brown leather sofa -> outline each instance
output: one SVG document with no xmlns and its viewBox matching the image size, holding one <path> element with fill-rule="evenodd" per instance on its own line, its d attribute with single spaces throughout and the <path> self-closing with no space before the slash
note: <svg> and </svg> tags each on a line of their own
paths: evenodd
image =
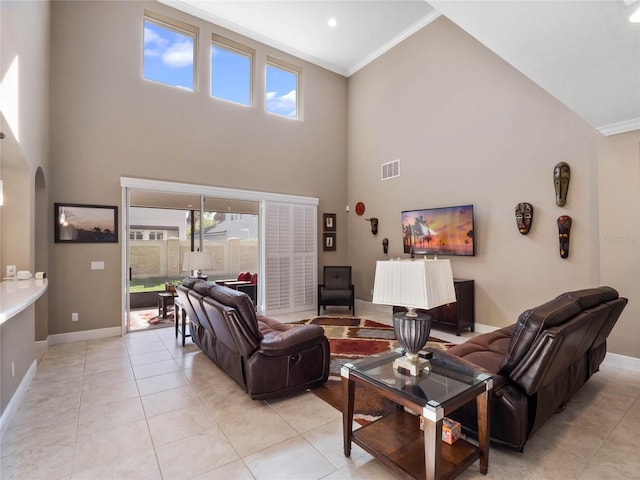
<svg viewBox="0 0 640 480">
<path fill-rule="evenodd" d="M 448 350 L 447 354 L 453 354 L 474 367 L 493 375 L 494 386 L 491 401 L 491 438 L 494 443 L 501 443 L 521 451 L 527 440 L 555 413 L 564 409 L 568 401 L 576 392 L 599 368 L 606 355 L 606 340 L 628 300 L 619 296 L 617 291 L 608 286 L 565 293 L 546 303 L 521 313 L 516 324 L 474 337 Z M 473 402 L 450 415 L 462 424 L 465 431 L 473 435 L 477 424 L 475 406 Z"/>
<path fill-rule="evenodd" d="M 254 399 L 267 399 L 322 385 L 328 378 L 330 353 L 329 344 L 322 327 L 315 325 L 293 325 L 282 323 L 272 318 L 256 315 L 254 305 L 246 294 L 223 286 L 197 279 L 187 278 L 176 290 L 189 319 L 193 341 L 212 361 L 238 383 Z"/>
</svg>

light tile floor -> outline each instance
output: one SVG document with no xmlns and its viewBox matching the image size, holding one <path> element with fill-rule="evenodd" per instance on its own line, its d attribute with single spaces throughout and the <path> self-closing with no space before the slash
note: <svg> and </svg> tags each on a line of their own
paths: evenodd
<svg viewBox="0 0 640 480">
<path fill-rule="evenodd" d="M 0 445 L 1 479 L 166 479 L 277 479 L 393 479 L 398 477 L 355 445 L 350 459 L 343 456 L 341 414 L 309 392 L 273 401 L 253 401 L 190 342 L 183 348 L 171 329 L 160 329 L 119 337 L 70 343 L 51 347 L 39 363 L 38 371 Z M 464 479 L 603 479 L 640 478 L 640 442 L 637 432 L 640 425 L 640 373 L 611 366 L 606 360 L 601 369 L 577 394 L 565 410 L 551 419 L 527 444 L 523 453 L 491 448 L 489 475 L 480 475 L 475 464 L 460 476 Z M 388 323 L 391 316 L 376 309 L 360 311 L 358 315 Z M 465 339 L 451 335 L 434 332 L 437 337 L 452 341 Z M 305 312 L 287 319 L 312 317 L 315 312 Z"/>
</svg>

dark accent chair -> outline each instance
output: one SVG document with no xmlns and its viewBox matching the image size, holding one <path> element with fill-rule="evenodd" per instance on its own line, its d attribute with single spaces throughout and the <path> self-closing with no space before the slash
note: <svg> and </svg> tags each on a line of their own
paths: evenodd
<svg viewBox="0 0 640 480">
<path fill-rule="evenodd" d="M 325 266 L 323 273 L 323 283 L 318 285 L 318 315 L 320 315 L 320 306 L 325 310 L 327 305 L 338 306 L 348 306 L 352 315 L 355 315 L 355 289 L 352 283 L 351 266 Z"/>
</svg>

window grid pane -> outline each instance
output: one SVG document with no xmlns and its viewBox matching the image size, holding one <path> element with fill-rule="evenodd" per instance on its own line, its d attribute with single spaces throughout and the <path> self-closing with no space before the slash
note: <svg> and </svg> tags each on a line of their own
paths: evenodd
<svg viewBox="0 0 640 480">
<path fill-rule="evenodd" d="M 251 56 L 247 54 L 230 49 L 217 44 L 213 44 L 211 50 L 211 96 L 248 106 L 252 105 L 251 98 Z"/>
<path fill-rule="evenodd" d="M 281 68 L 267 63 L 266 70 L 266 111 L 272 113 L 294 119 L 298 119 L 297 100 L 297 95 L 298 73 Z"/>
<path fill-rule="evenodd" d="M 194 53 L 195 35 L 145 18 L 144 25 L 144 59 L 143 74 L 145 79 L 193 91 L 194 87 Z"/>
</svg>

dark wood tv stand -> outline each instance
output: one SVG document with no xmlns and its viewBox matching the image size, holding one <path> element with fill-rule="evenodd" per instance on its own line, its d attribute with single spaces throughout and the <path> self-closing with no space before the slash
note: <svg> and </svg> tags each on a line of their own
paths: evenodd
<svg viewBox="0 0 640 480">
<path fill-rule="evenodd" d="M 468 329 L 473 332 L 475 323 L 475 305 L 474 280 L 462 279 L 454 278 L 454 285 L 457 302 L 438 307 L 428 310 L 417 310 L 430 314 L 432 318 L 432 327 L 443 330 L 453 331 L 459 336 L 461 332 Z M 393 313 L 405 310 L 404 307 L 393 306 Z"/>
</svg>

